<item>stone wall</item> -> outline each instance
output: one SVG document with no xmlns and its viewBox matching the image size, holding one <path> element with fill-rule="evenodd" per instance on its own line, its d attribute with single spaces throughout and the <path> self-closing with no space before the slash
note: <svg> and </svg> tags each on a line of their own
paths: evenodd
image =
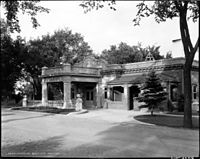
<svg viewBox="0 0 200 159">
<path fill-rule="evenodd" d="M 51 100 L 48 100 L 48 106 L 53 107 L 62 108 L 63 106 L 63 100 L 59 100 L 55 101 Z"/>
<path fill-rule="evenodd" d="M 42 101 L 40 100 L 28 100 L 27 102 L 27 106 L 42 106 Z"/>
<path fill-rule="evenodd" d="M 128 109 L 124 102 L 122 101 L 111 101 L 107 100 L 108 102 L 108 109 L 121 109 L 128 110 Z"/>
</svg>

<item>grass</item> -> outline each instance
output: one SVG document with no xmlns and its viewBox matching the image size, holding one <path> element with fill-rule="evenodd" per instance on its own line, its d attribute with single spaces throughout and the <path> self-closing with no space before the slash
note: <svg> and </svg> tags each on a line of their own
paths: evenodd
<svg viewBox="0 0 200 159">
<path fill-rule="evenodd" d="M 60 114 L 67 114 L 71 112 L 73 112 L 76 110 L 74 109 L 62 109 L 54 107 L 40 106 L 36 107 L 20 107 L 14 108 L 12 109 L 17 110 L 29 111 L 40 112 L 51 113 Z"/>
<path fill-rule="evenodd" d="M 180 115 L 184 115 L 184 112 L 167 112 L 167 114 Z M 194 112 L 193 110 L 192 115 L 199 115 L 199 112 L 195 111 Z"/>
<path fill-rule="evenodd" d="M 142 115 L 134 117 L 135 119 L 139 121 L 153 124 L 162 126 L 175 127 L 183 127 L 183 116 L 170 116 L 155 114 L 157 115 L 150 116 L 152 115 Z M 193 117 L 192 119 L 193 125 L 194 130 L 199 128 L 199 117 Z"/>
</svg>

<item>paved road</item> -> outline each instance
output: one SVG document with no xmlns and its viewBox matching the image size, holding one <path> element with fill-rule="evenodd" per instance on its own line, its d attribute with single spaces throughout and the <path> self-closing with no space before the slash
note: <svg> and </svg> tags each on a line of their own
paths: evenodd
<svg viewBox="0 0 200 159">
<path fill-rule="evenodd" d="M 199 154 L 198 147 L 199 149 L 199 130 L 180 129 L 151 125 L 138 122 L 132 116 L 138 113 L 132 111 L 98 110 L 83 114 L 76 114 L 64 115 L 43 113 L 22 111 L 3 109 L 2 112 L 2 147 L 1 156 L 35 156 L 64 157 L 148 157 L 189 156 L 198 156 Z"/>
</svg>

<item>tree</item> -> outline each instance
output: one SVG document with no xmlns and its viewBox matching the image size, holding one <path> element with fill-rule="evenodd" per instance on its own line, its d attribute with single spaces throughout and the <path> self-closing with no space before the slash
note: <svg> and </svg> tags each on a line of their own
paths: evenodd
<svg viewBox="0 0 200 159">
<path fill-rule="evenodd" d="M 15 31 L 20 32 L 19 20 L 18 19 L 18 14 L 20 11 L 24 14 L 26 14 L 30 15 L 32 23 L 34 28 L 36 28 L 40 25 L 37 21 L 36 16 L 38 12 L 49 12 L 49 9 L 39 6 L 36 4 L 40 1 L 1 1 L 0 4 L 5 10 L 6 20 L 1 19 L 1 73 L 1 79 L 3 84 L 1 88 L 2 92 L 2 96 L 6 96 L 7 99 L 14 91 L 14 86 L 16 81 L 22 76 L 21 71 L 23 62 L 20 60 L 23 59 L 21 55 L 24 53 L 24 40 L 19 37 L 15 40 L 13 41 L 9 33 L 13 33 Z"/>
<path fill-rule="evenodd" d="M 38 12 L 44 12 L 49 13 L 49 9 L 45 8 L 41 6 L 39 6 L 36 4 L 40 1 L 36 0 L 36 1 L 31 0 L 33 1 L 2 1 L 1 0 L 0 5 L 2 5 L 4 9 L 5 7 L 5 12 L 7 23 L 9 27 L 8 30 L 13 33 L 15 31 L 20 32 L 20 27 L 19 25 L 18 14 L 21 10 L 23 14 L 26 14 L 30 16 L 31 17 L 32 25 L 33 23 L 33 28 L 37 28 L 39 25 L 38 20 L 37 22 L 36 16 Z"/>
<path fill-rule="evenodd" d="M 160 80 L 155 73 L 155 71 L 151 71 L 146 79 L 145 83 L 141 89 L 142 91 L 140 92 L 142 92 L 140 97 L 138 97 L 138 101 L 141 102 L 145 102 L 150 110 L 151 110 L 151 115 L 153 115 L 154 108 L 157 108 L 162 101 L 166 99 L 166 97 L 167 93 L 164 90 L 161 84 Z"/>
<path fill-rule="evenodd" d="M 137 44 L 139 45 L 131 46 L 130 46 L 125 43 L 121 42 L 118 47 L 115 45 L 111 45 L 110 49 L 108 50 L 103 50 L 101 55 L 101 59 L 102 58 L 109 62 L 107 63 L 114 64 L 120 64 L 137 62 L 144 61 L 148 53 L 151 53 L 154 57 L 157 60 L 162 59 L 165 57 L 160 55 L 159 46 L 154 46 L 142 47 L 140 43 Z"/>
<path fill-rule="evenodd" d="M 169 0 L 165 0 L 161 1 L 156 1 L 152 2 L 152 5 L 147 5 L 144 0 L 137 5 L 138 11 L 134 20 L 133 18 L 134 25 L 139 25 L 142 18 L 144 17 L 148 17 L 152 15 L 156 16 L 155 17 L 155 21 L 159 23 L 164 22 L 168 19 L 172 19 L 176 17 L 179 17 L 179 21 L 180 27 L 181 37 L 183 45 L 185 57 L 184 72 L 184 97 L 185 101 L 184 106 L 184 127 L 189 128 L 193 127 L 192 126 L 192 110 L 191 105 L 192 107 L 191 82 L 191 73 L 192 65 L 194 58 L 196 52 L 199 47 L 199 36 L 194 46 L 193 44 L 192 44 L 188 27 L 188 19 L 192 19 L 194 23 L 198 21 L 197 20 L 199 17 L 199 8 L 200 2 L 193 0 L 184 1 L 180 0 L 168 1 Z M 92 8 L 95 8 L 96 5 L 96 9 L 98 9 L 104 7 L 104 5 L 98 5 L 102 2 L 96 1 L 87 1 L 87 4 L 86 2 L 82 2 L 81 6 L 88 11 Z M 114 3 L 110 4 L 113 9 L 115 4 L 115 0 Z"/>
<path fill-rule="evenodd" d="M 72 31 L 66 28 L 64 29 L 55 31 L 53 35 L 52 34 L 51 39 L 53 46 L 57 51 L 58 55 L 60 55 L 61 59 L 60 63 L 68 63 L 72 64 L 77 63 L 83 60 L 85 56 L 88 56 L 92 54 L 92 50 L 88 44 L 88 43 L 84 41 L 84 39 L 81 34 L 77 33 L 74 33 L 73 35 Z M 53 44 L 54 43 L 56 44 Z"/>
<path fill-rule="evenodd" d="M 172 52 L 170 51 L 168 51 L 166 55 L 166 59 L 171 59 L 172 57 Z"/>
<path fill-rule="evenodd" d="M 171 19 L 175 17 L 179 17 L 179 18 L 181 37 L 183 45 L 185 57 L 184 72 L 184 97 L 185 101 L 184 106 L 184 127 L 191 128 L 192 126 L 192 101 L 191 80 L 191 73 L 192 65 L 194 58 L 196 52 L 199 47 L 199 36 L 194 47 L 191 41 L 187 21 L 188 18 L 192 18 L 193 22 L 196 22 L 199 17 L 199 2 L 190 0 L 192 1 L 155 1 L 153 5 L 149 7 L 149 6 L 144 3 L 146 2 L 142 2 L 137 5 L 138 9 L 138 12 L 135 19 L 133 20 L 135 24 L 135 25 L 139 25 L 139 23 L 141 19 L 141 17 L 147 17 L 151 15 L 155 15 L 155 19 L 158 23 L 160 22 L 164 22 L 168 19 Z M 189 12 L 189 16 L 187 15 Z"/>
<path fill-rule="evenodd" d="M 24 40 L 19 37 L 18 36 L 16 40 L 12 40 L 9 33 L 7 31 L 8 24 L 2 19 L 1 20 L 1 82 L 3 83 L 1 86 L 2 96 L 8 98 L 14 91 L 14 87 L 15 83 L 22 75 L 21 71 L 22 63 L 22 55 L 26 52 L 24 42 Z"/>
</svg>

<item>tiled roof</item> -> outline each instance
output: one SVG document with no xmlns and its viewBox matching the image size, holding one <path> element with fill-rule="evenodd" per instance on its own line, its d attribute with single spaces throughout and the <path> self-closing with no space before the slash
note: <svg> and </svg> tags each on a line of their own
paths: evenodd
<svg viewBox="0 0 200 159">
<path fill-rule="evenodd" d="M 147 75 L 145 74 L 141 74 L 139 75 L 126 75 L 118 77 L 113 80 L 107 83 L 110 85 L 121 84 L 137 84 L 144 83 L 146 79 Z M 159 77 L 161 81 L 169 81 L 178 82 L 175 77 L 170 75 L 164 74 L 159 74 L 158 77 Z"/>
</svg>

